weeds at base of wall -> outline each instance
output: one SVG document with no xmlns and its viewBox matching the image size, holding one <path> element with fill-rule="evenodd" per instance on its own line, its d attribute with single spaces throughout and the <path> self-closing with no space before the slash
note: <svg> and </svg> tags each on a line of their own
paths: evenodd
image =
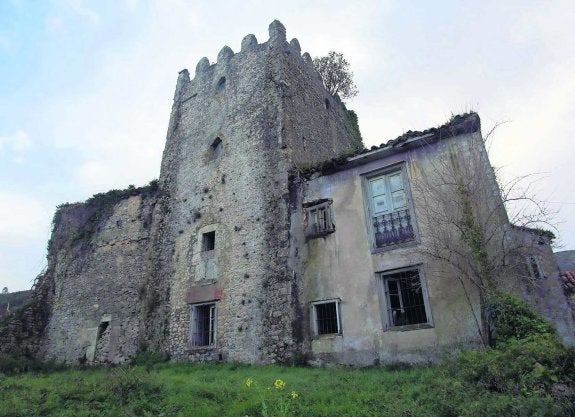
<svg viewBox="0 0 575 417">
<path fill-rule="evenodd" d="M 170 356 L 166 353 L 151 351 L 141 351 L 131 362 L 131 364 L 137 366 L 143 366 L 147 369 L 150 369 L 159 364 L 167 363 L 170 359 Z"/>
<path fill-rule="evenodd" d="M 64 366 L 55 362 L 42 362 L 30 357 L 24 356 L 16 356 L 0 353 L 0 374 L 9 375 L 14 375 L 31 372 L 38 372 L 47 373 L 65 369 Z"/>
<path fill-rule="evenodd" d="M 149 374 L 140 368 L 130 367 L 118 367 L 110 370 L 106 384 L 106 388 L 111 398 L 123 406 L 136 404 L 140 399 L 145 399 L 146 407 L 155 398 L 159 399 L 162 392 L 161 386 L 154 381 Z"/>
<path fill-rule="evenodd" d="M 162 363 L 166 358 L 150 351 L 135 360 L 143 365 L 106 368 L 71 369 L 40 375 L 32 373 L 3 378 L 0 387 L 0 415 L 14 416 L 31 415 L 60 416 L 114 416 L 147 415 L 186 416 L 191 415 L 214 416 L 263 416 L 267 413 L 288 411 L 288 415 L 311 417 L 360 415 L 373 417 L 394 416 L 428 417 L 433 416 L 549 416 L 562 417 L 575 414 L 575 351 L 561 345 L 550 327 L 519 300 L 503 295 L 500 299 L 489 301 L 497 304 L 495 320 L 500 332 L 496 348 L 464 351 L 440 365 L 406 369 L 387 367 L 356 369 L 348 367 L 311 368 L 272 366 L 253 366 L 226 363 L 220 364 Z M 262 382 L 261 391 L 246 386 L 247 378 Z M 9 369 L 26 370 L 27 366 L 17 363 Z M 281 408 L 279 399 L 290 407 Z M 298 397 L 293 398 L 292 389 Z"/>
</svg>

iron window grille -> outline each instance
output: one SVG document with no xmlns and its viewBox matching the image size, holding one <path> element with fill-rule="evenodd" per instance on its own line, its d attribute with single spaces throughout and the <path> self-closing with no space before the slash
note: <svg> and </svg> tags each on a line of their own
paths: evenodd
<svg viewBox="0 0 575 417">
<path fill-rule="evenodd" d="M 397 327 L 413 325 L 430 324 L 430 315 L 426 292 L 421 280 L 418 268 L 414 268 L 385 273 L 381 274 L 383 289 L 385 296 L 385 316 L 387 320 L 388 327 L 392 328 Z"/>
<path fill-rule="evenodd" d="M 191 305 L 191 316 L 192 320 L 191 333 L 191 346 L 198 347 L 207 346 L 211 346 L 215 344 L 216 322 L 216 307 L 215 303 L 206 303 L 202 304 Z"/>
<path fill-rule="evenodd" d="M 341 334 L 341 328 L 339 300 L 327 300 L 312 303 L 312 319 L 314 334 L 317 335 Z"/>
<path fill-rule="evenodd" d="M 369 218 L 371 223 L 370 228 L 373 234 L 373 248 L 378 249 L 415 240 L 415 232 L 412 211 L 408 199 L 408 187 L 406 183 L 404 169 L 397 169 L 391 172 L 371 177 L 366 179 L 367 186 Z"/>
</svg>

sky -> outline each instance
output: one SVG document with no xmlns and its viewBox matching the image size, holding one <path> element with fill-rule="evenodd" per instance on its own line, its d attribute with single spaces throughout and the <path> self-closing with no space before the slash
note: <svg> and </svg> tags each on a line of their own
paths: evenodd
<svg viewBox="0 0 575 417">
<path fill-rule="evenodd" d="M 422 130 L 445 123 L 452 115 L 475 110 L 481 116 L 483 133 L 500 123 L 490 140 L 490 157 L 504 183 L 526 175 L 523 183 L 531 195 L 548 202 L 561 250 L 575 249 L 575 183 L 574 178 L 575 90 L 575 3 L 571 0 L 443 1 L 411 0 L 355 1 L 303 1 L 65 0 L 0 0 L 0 287 L 7 287 L 11 292 L 30 288 L 35 277 L 43 270 L 53 214 L 58 204 L 85 200 L 95 193 L 147 183 L 158 176 L 177 76 L 181 69 L 188 68 L 192 74 L 198 61 L 206 55 L 213 63 L 224 44 L 238 53 L 243 36 L 253 33 L 261 43 L 268 39 L 268 24 L 278 18 L 286 27 L 288 40 L 295 37 L 312 57 L 324 55 L 332 49 L 343 53 L 350 63 L 360 94 L 346 104 L 357 112 L 365 146 L 378 145 L 409 130 Z"/>
</svg>

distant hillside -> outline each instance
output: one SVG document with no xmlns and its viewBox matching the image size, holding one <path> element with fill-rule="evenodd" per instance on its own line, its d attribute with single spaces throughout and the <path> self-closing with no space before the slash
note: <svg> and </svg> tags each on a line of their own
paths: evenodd
<svg viewBox="0 0 575 417">
<path fill-rule="evenodd" d="M 25 291 L 21 291 L 5 294 L 0 294 L 0 317 L 7 315 L 7 308 L 9 304 L 11 312 L 18 307 L 26 303 L 29 299 L 31 295 L 30 289 Z"/>
</svg>

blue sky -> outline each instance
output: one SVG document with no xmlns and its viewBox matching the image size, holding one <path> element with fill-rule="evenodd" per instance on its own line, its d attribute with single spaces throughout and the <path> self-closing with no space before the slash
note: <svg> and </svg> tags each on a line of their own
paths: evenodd
<svg viewBox="0 0 575 417">
<path fill-rule="evenodd" d="M 261 43 L 267 39 L 267 25 L 277 17 L 286 26 L 288 38 L 298 37 L 303 50 L 315 57 L 333 49 L 343 52 L 352 65 L 360 94 L 348 103 L 358 114 L 366 146 L 382 143 L 409 130 L 421 130 L 444 123 L 454 112 L 479 111 L 485 132 L 497 122 L 508 121 L 496 130 L 490 155 L 504 180 L 533 173 L 531 189 L 557 213 L 555 217 L 563 249 L 575 249 L 575 183 L 573 179 L 575 92 L 575 4 L 572 0 L 558 1 L 361 1 L 317 1 L 313 2 L 141 0 L 94 1 L 80 0 L 0 0 L 0 287 L 7 286 L 12 291 L 29 288 L 45 264 L 45 249 L 54 208 L 60 203 L 84 200 L 99 191 L 145 184 L 158 175 L 177 74 L 183 67 L 192 70 L 203 55 L 213 61 L 224 44 L 238 52 L 242 37 L 253 32 Z"/>
</svg>

